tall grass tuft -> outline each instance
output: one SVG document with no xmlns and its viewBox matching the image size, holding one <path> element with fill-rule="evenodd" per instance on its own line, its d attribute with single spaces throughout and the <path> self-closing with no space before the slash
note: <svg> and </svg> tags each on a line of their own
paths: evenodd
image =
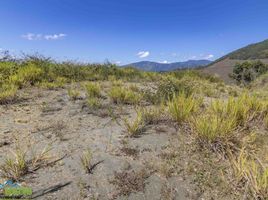
<svg viewBox="0 0 268 200">
<path fill-rule="evenodd" d="M 141 133 L 143 130 L 145 126 L 145 124 L 142 112 L 138 110 L 137 113 L 137 115 L 135 119 L 131 122 L 127 119 L 124 120 L 124 124 L 127 130 L 128 136 L 133 137 L 137 136 L 137 135 L 141 134 Z"/>
<path fill-rule="evenodd" d="M 113 102 L 117 104 L 123 103 L 124 104 L 136 104 L 140 103 L 140 102 L 142 98 L 141 94 L 137 93 L 132 91 L 127 88 L 121 87 L 112 87 L 111 92 L 110 90 L 109 95 Z"/>
<path fill-rule="evenodd" d="M 231 157 L 230 161 L 234 176 L 236 181 L 238 185 L 242 184 L 245 188 L 249 190 L 249 191 L 255 199 L 266 199 L 268 196 L 268 166 L 263 163 L 261 163 L 261 161 L 257 159 L 251 159 L 244 149 L 242 149 L 238 157 L 237 158 Z"/>
<path fill-rule="evenodd" d="M 86 92 L 88 97 L 93 97 L 97 98 L 101 97 L 101 87 L 99 83 L 96 83 L 90 82 L 86 84 L 85 85 Z"/>
<path fill-rule="evenodd" d="M 197 98 L 192 95 L 188 96 L 185 95 L 185 93 L 180 93 L 180 94 L 176 96 L 175 93 L 172 99 L 167 103 L 168 107 L 168 110 L 173 119 L 179 124 L 183 124 L 182 123 L 187 121 L 192 115 L 198 112 L 202 103 L 202 99 L 201 98 Z"/>
</svg>

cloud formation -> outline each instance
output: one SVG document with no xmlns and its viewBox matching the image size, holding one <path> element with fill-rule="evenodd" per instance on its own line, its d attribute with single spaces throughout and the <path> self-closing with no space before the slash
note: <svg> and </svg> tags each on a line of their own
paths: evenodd
<svg viewBox="0 0 268 200">
<path fill-rule="evenodd" d="M 149 56 L 150 54 L 150 52 L 148 51 L 140 51 L 142 52 L 138 52 L 137 56 L 140 58 L 145 58 Z"/>
<path fill-rule="evenodd" d="M 214 58 L 214 55 L 212 54 L 208 54 L 210 55 L 207 55 L 203 58 L 206 59 L 210 59 Z"/>
<path fill-rule="evenodd" d="M 22 34 L 22 38 L 23 38 L 30 41 L 37 40 L 56 40 L 61 39 L 67 36 L 66 34 L 62 33 L 58 34 L 54 34 L 46 35 L 40 34 L 28 33 L 23 35 Z"/>
<path fill-rule="evenodd" d="M 168 64 L 171 63 L 166 60 L 162 61 L 160 61 L 160 63 L 164 64 Z"/>
</svg>

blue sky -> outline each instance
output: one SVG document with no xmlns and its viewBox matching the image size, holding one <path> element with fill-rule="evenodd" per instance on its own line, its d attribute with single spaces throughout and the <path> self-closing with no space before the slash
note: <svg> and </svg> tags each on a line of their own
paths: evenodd
<svg viewBox="0 0 268 200">
<path fill-rule="evenodd" d="M 200 59 L 207 58 L 213 60 L 231 51 L 253 42 L 261 41 L 268 38 L 268 0 L 262 0 L 0 0 L 0 49 L 7 49 L 16 54 L 22 51 L 28 53 L 38 52 L 56 59 L 69 59 L 92 62 L 102 62 L 107 59 L 112 62 L 124 64 L 136 61 L 147 60 L 162 62 L 172 62 L 193 59 Z"/>
</svg>

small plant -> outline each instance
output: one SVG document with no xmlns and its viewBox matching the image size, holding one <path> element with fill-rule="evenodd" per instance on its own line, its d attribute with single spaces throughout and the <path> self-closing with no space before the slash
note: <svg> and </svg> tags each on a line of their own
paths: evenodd
<svg viewBox="0 0 268 200">
<path fill-rule="evenodd" d="M 101 106 L 100 100 L 97 98 L 91 97 L 93 98 L 88 98 L 87 101 L 88 106 L 92 108 L 100 108 Z"/>
<path fill-rule="evenodd" d="M 79 91 L 75 89 L 69 88 L 68 91 L 68 95 L 70 98 L 70 99 L 74 101 L 75 100 L 79 99 L 80 95 L 80 92 Z"/>
<path fill-rule="evenodd" d="M 91 167 L 92 155 L 92 151 L 89 149 L 88 149 L 84 152 L 83 153 L 81 157 L 80 156 L 80 161 L 82 166 L 86 173 L 90 173 Z"/>
<path fill-rule="evenodd" d="M 145 124 L 156 124 L 162 120 L 163 120 L 163 116 L 162 118 L 164 112 L 164 108 L 163 107 L 157 108 L 159 107 L 153 107 L 151 108 L 144 108 L 140 109 L 140 112 L 142 112 L 142 114 Z"/>
<path fill-rule="evenodd" d="M 177 96 L 176 97 L 174 93 L 174 97 L 168 103 L 168 110 L 174 120 L 179 124 L 180 124 L 186 121 L 194 114 L 199 110 L 200 106 L 202 103 L 202 99 L 198 98 L 196 98 L 191 95 L 187 97 L 184 93 L 182 93 Z"/>
<path fill-rule="evenodd" d="M 19 180 L 25 175 L 30 172 L 38 169 L 43 166 L 46 162 L 46 161 L 50 159 L 49 153 L 51 149 L 46 147 L 41 153 L 32 152 L 30 155 L 28 150 L 23 150 L 22 148 L 18 147 L 17 147 L 15 152 L 12 152 L 13 157 L 11 158 L 6 158 L 4 162 L 0 167 L 0 173 L 1 177 L 8 178 L 12 180 Z"/>
<path fill-rule="evenodd" d="M 101 89 L 100 84 L 96 83 L 88 82 L 90 83 L 85 84 L 86 92 L 88 97 L 93 98 L 94 96 L 94 98 L 98 97 L 97 98 L 101 97 Z"/>
<path fill-rule="evenodd" d="M 134 137 L 141 133 L 144 128 L 145 124 L 142 113 L 141 111 L 137 111 L 137 115 L 135 119 L 131 124 L 128 119 L 126 119 L 124 120 L 126 129 L 127 129 L 128 134 L 130 137 Z"/>
</svg>

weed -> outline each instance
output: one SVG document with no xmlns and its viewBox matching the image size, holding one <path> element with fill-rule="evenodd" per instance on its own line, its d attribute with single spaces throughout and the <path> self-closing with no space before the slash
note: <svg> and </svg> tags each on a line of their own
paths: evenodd
<svg viewBox="0 0 268 200">
<path fill-rule="evenodd" d="M 133 170 L 131 171 L 115 172 L 114 178 L 115 179 L 110 182 L 113 184 L 117 187 L 118 191 L 116 195 L 116 197 L 123 195 L 123 196 L 127 196 L 134 192 L 144 191 L 145 187 L 145 180 L 149 177 L 149 173 L 147 170 L 143 169 L 139 170 L 141 171 L 135 171 Z"/>
<path fill-rule="evenodd" d="M 72 101 L 79 99 L 80 95 L 80 92 L 76 89 L 69 88 L 68 91 L 68 96 L 69 96 L 71 100 L 74 100 Z"/>
<path fill-rule="evenodd" d="M 142 112 L 142 114 L 145 124 L 156 124 L 162 120 L 163 120 L 164 107 L 161 106 L 160 108 L 156 107 L 146 108 L 142 108 L 141 107 L 140 112 Z"/>
<path fill-rule="evenodd" d="M 124 122 L 126 128 L 129 136 L 132 137 L 134 137 L 140 134 L 144 128 L 145 126 L 145 124 L 142 113 L 141 111 L 137 111 L 137 115 L 133 122 L 131 124 L 128 119 L 125 119 Z"/>
<path fill-rule="evenodd" d="M 168 103 L 168 110 L 172 117 L 178 124 L 182 124 L 182 123 L 187 121 L 193 114 L 197 113 L 202 103 L 202 99 L 200 98 L 196 98 L 192 95 L 188 96 L 188 97 L 183 93 L 182 93 L 178 95 L 173 97 Z"/>
<path fill-rule="evenodd" d="M 51 149 L 50 148 L 46 148 L 40 153 L 32 152 L 32 154 L 29 154 L 29 151 L 23 149 L 19 147 L 17 147 L 15 151 L 16 152 L 12 152 L 13 158 L 6 158 L 4 162 L 0 167 L 0 173 L 2 177 L 8 178 L 14 180 L 19 180 L 25 175 L 30 172 L 34 171 L 38 169 L 44 165 L 48 159 L 50 159 L 49 153 Z"/>
<path fill-rule="evenodd" d="M 89 149 L 87 149 L 82 155 L 80 158 L 80 161 L 82 166 L 86 173 L 90 173 L 92 158 L 92 151 Z"/>
<path fill-rule="evenodd" d="M 118 87 L 113 87 L 109 93 L 109 95 L 113 102 L 117 104 L 121 103 L 128 104 L 138 104 L 141 100 L 142 99 L 141 95 L 132 91 L 127 89 L 128 88 Z"/>
<path fill-rule="evenodd" d="M 235 160 L 232 156 L 230 160 L 234 175 L 236 179 L 237 184 L 242 184 L 245 189 L 249 189 L 249 191 L 255 199 L 264 199 L 268 197 L 268 167 L 266 166 L 257 159 L 255 160 L 250 159 L 249 155 L 246 153 L 245 149 L 242 149 L 239 155 Z"/>
<path fill-rule="evenodd" d="M 0 87 L 0 104 L 3 104 L 8 103 L 15 99 L 17 91 L 17 87 L 15 85 L 11 84 L 5 84 Z"/>
<path fill-rule="evenodd" d="M 88 97 L 93 98 L 97 98 L 101 97 L 101 89 L 100 84 L 91 82 L 90 82 L 86 84 L 85 85 L 86 92 Z"/>
<path fill-rule="evenodd" d="M 88 106 L 91 108 L 100 108 L 101 106 L 100 100 L 98 98 L 92 97 L 93 98 L 88 98 L 87 101 Z"/>
</svg>

